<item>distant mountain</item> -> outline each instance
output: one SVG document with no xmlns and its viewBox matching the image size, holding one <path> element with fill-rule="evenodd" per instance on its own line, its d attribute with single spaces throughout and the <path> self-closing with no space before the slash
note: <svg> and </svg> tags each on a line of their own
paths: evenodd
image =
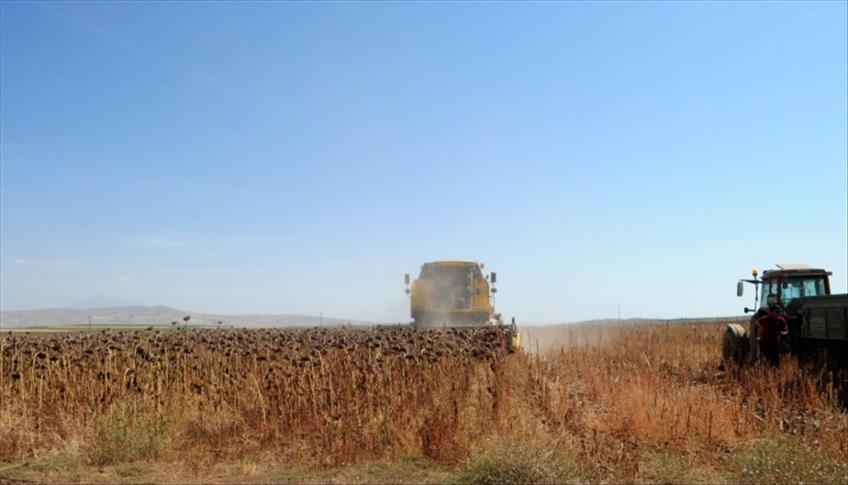
<svg viewBox="0 0 848 485">
<path fill-rule="evenodd" d="M 114 297 L 100 295 L 96 295 L 70 304 L 65 306 L 65 308 L 74 309 L 110 308 L 139 306 L 138 304 Z"/>
<path fill-rule="evenodd" d="M 175 321 L 182 323 L 184 316 L 191 315 L 190 324 L 200 324 L 213 325 L 220 321 L 222 325 L 269 327 L 316 326 L 320 325 L 333 326 L 348 324 L 370 324 L 371 322 L 349 319 L 287 314 L 275 315 L 262 314 L 246 315 L 206 314 L 181 310 L 164 306 L 123 306 L 107 308 L 57 308 L 0 312 L 0 329 L 28 327 L 37 327 L 63 325 L 83 325 L 89 323 L 89 317 L 93 325 L 165 325 Z"/>
</svg>

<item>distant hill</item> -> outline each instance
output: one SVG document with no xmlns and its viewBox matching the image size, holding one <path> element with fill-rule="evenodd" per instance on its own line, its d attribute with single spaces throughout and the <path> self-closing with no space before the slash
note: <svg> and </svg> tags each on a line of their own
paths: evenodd
<svg viewBox="0 0 848 485">
<path fill-rule="evenodd" d="M 370 322 L 349 319 L 290 314 L 278 315 L 257 314 L 247 315 L 206 314 L 182 310 L 164 306 L 123 306 L 106 308 L 56 308 L 16 311 L 0 311 L 0 329 L 13 328 L 64 325 L 83 325 L 89 323 L 89 316 L 93 325 L 162 325 L 177 321 L 182 323 L 182 318 L 187 315 L 191 316 L 190 324 L 216 324 L 219 320 L 224 325 L 269 327 L 313 326 L 324 325 L 330 326 L 348 324 L 369 324 Z"/>
</svg>

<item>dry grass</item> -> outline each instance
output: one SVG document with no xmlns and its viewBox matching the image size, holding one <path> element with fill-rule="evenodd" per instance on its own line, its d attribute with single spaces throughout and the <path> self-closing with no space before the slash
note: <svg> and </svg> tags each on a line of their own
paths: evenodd
<svg viewBox="0 0 848 485">
<path fill-rule="evenodd" d="M 823 482 L 848 480 L 848 421 L 836 398 L 827 373 L 800 367 L 790 358 L 777 371 L 759 365 L 744 369 L 718 370 L 719 324 L 657 324 L 562 330 L 578 334 L 572 340 L 579 341 L 583 332 L 595 336 L 599 343 L 574 345 L 537 357 L 536 396 L 548 427 L 577 438 L 586 456 L 595 457 L 589 479 L 628 481 L 716 481 L 724 478 L 733 483 L 743 477 L 730 464 L 755 441 L 765 436 L 776 436 L 807 454 L 817 453 L 842 466 L 827 469 L 833 473 L 819 478 Z M 695 471 L 702 476 L 686 475 Z M 798 477 L 807 476 L 799 469 Z"/>
<path fill-rule="evenodd" d="M 134 332 L 60 336 L 4 335 L 0 341 L 0 462 L 11 463 L 48 457 L 79 466 L 128 466 L 133 463 L 171 463 L 200 475 L 214 463 L 242 463 L 243 475 L 260 475 L 279 465 L 318 470 L 359 463 L 402 463 L 421 458 L 455 469 L 456 481 L 521 482 L 605 481 L 620 482 L 848 482 L 848 415 L 836 401 L 829 375 L 788 361 L 776 371 L 762 366 L 719 372 L 720 324 L 678 323 L 536 329 L 526 340 L 560 341 L 542 352 L 508 355 L 502 351 L 502 336 L 494 328 L 478 332 L 416 332 L 410 329 L 358 330 L 208 330 L 193 332 Z M 773 456 L 784 456 L 792 466 L 776 467 Z M 58 481 L 76 481 L 73 475 L 58 475 Z"/>
</svg>

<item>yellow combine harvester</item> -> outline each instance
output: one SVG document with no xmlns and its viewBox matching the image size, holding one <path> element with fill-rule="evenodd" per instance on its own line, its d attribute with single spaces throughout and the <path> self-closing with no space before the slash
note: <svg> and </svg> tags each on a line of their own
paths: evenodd
<svg viewBox="0 0 848 485">
<path fill-rule="evenodd" d="M 497 278 L 495 271 L 485 276 L 482 271 L 483 265 L 475 262 L 463 261 L 436 261 L 422 264 L 420 276 L 410 284 L 410 274 L 405 274 L 406 292 L 410 297 L 413 326 L 420 329 L 470 327 L 497 325 L 507 328 L 507 348 L 512 351 L 520 349 L 520 335 L 513 320 L 510 325 L 505 326 L 500 314 L 495 312 L 493 299 L 497 290 L 494 286 Z"/>
</svg>

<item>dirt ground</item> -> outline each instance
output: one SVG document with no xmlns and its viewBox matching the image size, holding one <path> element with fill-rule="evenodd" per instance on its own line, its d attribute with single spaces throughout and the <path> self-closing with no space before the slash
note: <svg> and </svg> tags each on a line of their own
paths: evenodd
<svg viewBox="0 0 848 485">
<path fill-rule="evenodd" d="M 206 464 L 184 463 L 147 463 L 143 462 L 116 466 L 94 467 L 65 463 L 60 460 L 48 459 L 21 463 L 0 469 L 0 484 L 25 483 L 109 483 L 119 484 L 142 483 L 201 483 L 222 484 L 226 483 L 265 484 L 289 483 L 322 484 L 396 483 L 400 484 L 439 483 L 449 482 L 456 470 L 425 460 L 408 460 L 394 463 L 382 461 L 328 469 L 304 469 L 292 468 L 277 464 L 264 464 L 248 462 Z"/>
</svg>

